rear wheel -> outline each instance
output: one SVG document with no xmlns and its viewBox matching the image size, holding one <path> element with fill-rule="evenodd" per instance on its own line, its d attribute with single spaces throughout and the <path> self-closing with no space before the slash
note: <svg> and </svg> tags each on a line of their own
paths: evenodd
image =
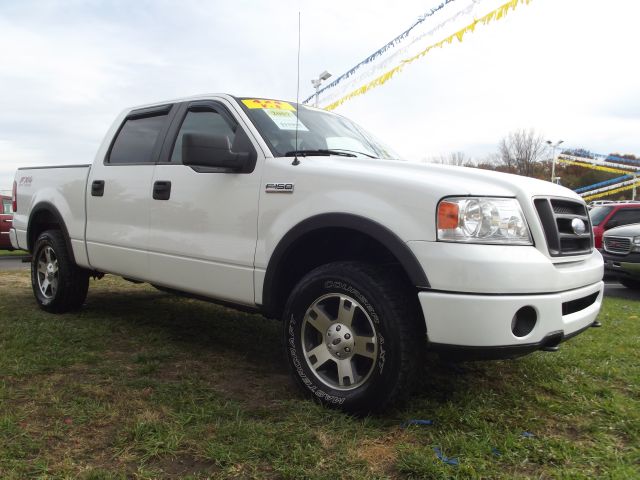
<svg viewBox="0 0 640 480">
<path fill-rule="evenodd" d="M 356 262 L 338 262 L 319 267 L 305 276 L 293 290 L 285 308 L 284 324 L 287 355 L 294 377 L 305 392 L 322 403 L 355 413 L 365 413 L 382 410 L 388 404 L 397 402 L 408 395 L 419 355 L 424 344 L 424 327 L 417 314 L 414 301 L 400 279 L 379 267 Z"/>
<path fill-rule="evenodd" d="M 640 290 L 640 281 L 631 279 L 625 279 L 627 278 L 623 279 L 619 279 L 619 282 L 624 286 L 631 289 Z"/>
<path fill-rule="evenodd" d="M 44 310 L 51 313 L 62 313 L 80 308 L 86 299 L 89 281 L 89 275 L 87 271 L 78 267 L 72 260 L 62 233 L 57 230 L 49 230 L 42 233 L 37 240 L 34 247 L 31 265 L 31 274 L 32 286 L 38 305 Z"/>
</svg>

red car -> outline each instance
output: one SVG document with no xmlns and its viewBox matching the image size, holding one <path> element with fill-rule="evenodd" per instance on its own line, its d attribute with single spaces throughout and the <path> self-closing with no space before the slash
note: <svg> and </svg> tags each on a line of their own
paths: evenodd
<svg viewBox="0 0 640 480">
<path fill-rule="evenodd" d="M 12 223 L 13 216 L 12 207 L 12 202 L 11 197 L 0 195 L 1 206 L 0 211 L 0 250 L 13 250 L 10 240 L 9 233 Z"/>
<path fill-rule="evenodd" d="M 640 223 L 640 202 L 636 203 L 616 203 L 599 206 L 594 208 L 589 212 L 593 228 L 595 247 L 602 250 L 602 237 L 605 231 L 612 228 L 629 224 Z"/>
</svg>

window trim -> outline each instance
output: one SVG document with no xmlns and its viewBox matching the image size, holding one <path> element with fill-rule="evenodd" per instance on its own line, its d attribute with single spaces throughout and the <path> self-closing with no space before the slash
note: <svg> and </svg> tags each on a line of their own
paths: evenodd
<svg viewBox="0 0 640 480">
<path fill-rule="evenodd" d="M 122 121 L 112 139 L 103 161 L 103 166 L 141 166 L 148 165 L 155 166 L 158 162 L 159 156 L 163 147 L 167 133 L 174 120 L 176 111 L 175 104 L 167 104 L 158 106 L 136 109 L 129 112 Z M 159 132 L 151 154 L 152 162 L 137 162 L 111 163 L 110 159 L 113 148 L 118 137 L 127 121 L 150 117 L 164 115 L 167 117 L 165 123 Z"/>
</svg>

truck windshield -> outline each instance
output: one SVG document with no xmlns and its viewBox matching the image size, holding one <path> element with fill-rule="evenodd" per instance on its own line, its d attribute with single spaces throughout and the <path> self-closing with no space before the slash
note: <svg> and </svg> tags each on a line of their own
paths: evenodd
<svg viewBox="0 0 640 480">
<path fill-rule="evenodd" d="M 274 156 L 279 157 L 290 156 L 296 152 L 306 155 L 315 155 L 339 154 L 350 156 L 395 159 L 400 158 L 395 152 L 346 118 L 320 109 L 283 101 L 248 98 L 239 98 L 242 107 L 268 144 Z M 296 121 L 298 129 L 296 146 Z"/>
<path fill-rule="evenodd" d="M 615 207 L 609 206 L 599 206 L 601 207 L 596 207 L 592 209 L 589 213 L 591 220 L 592 226 L 598 226 L 606 217 L 613 209 Z"/>
</svg>

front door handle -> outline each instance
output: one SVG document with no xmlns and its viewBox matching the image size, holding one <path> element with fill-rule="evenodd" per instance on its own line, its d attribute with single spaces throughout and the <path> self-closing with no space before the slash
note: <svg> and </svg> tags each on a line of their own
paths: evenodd
<svg viewBox="0 0 640 480">
<path fill-rule="evenodd" d="M 104 194 L 105 181 L 101 180 L 95 180 L 92 182 L 91 191 L 91 195 L 95 197 L 102 197 Z"/>
<path fill-rule="evenodd" d="M 155 181 L 153 188 L 153 199 L 158 200 L 169 200 L 171 192 L 171 181 Z"/>
</svg>

